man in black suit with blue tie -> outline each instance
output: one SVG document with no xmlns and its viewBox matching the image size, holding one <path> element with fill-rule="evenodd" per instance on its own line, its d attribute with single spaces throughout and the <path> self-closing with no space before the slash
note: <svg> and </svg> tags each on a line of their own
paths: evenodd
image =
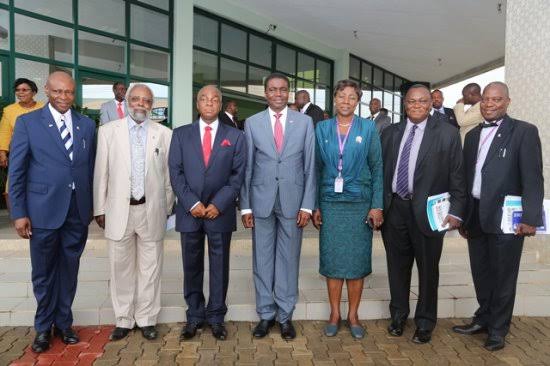
<svg viewBox="0 0 550 366">
<path fill-rule="evenodd" d="M 514 119 L 506 114 L 510 99 L 507 85 L 498 81 L 487 85 L 483 91 L 480 108 L 484 122 L 469 132 L 466 136 L 464 144 L 464 158 L 467 183 L 468 203 L 462 234 L 468 238 L 468 243 L 472 274 L 479 306 L 471 323 L 463 326 L 454 326 L 453 331 L 463 334 L 489 333 L 484 346 L 487 350 L 495 351 L 505 347 L 505 337 L 509 330 L 513 312 L 520 261 L 525 236 L 535 236 L 537 226 L 543 224 L 542 212 L 544 192 L 541 143 L 536 126 L 526 122 Z M 521 196 L 522 214 L 513 234 L 505 234 L 501 228 L 502 210 L 504 200 L 507 195 Z"/>
</svg>

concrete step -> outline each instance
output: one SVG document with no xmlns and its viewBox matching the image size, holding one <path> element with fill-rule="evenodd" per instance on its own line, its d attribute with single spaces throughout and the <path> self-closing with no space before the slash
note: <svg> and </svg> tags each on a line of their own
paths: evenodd
<svg viewBox="0 0 550 366">
<path fill-rule="evenodd" d="M 78 289 L 74 305 L 75 325 L 112 324 L 114 319 L 109 291 L 109 258 L 105 240 L 97 238 L 90 240 L 81 260 Z M 19 246 L 7 249 L 0 239 L 0 326 L 32 325 L 36 304 L 32 293 L 31 268 L 27 241 L 17 240 Z M 470 271 L 466 242 L 459 236 L 446 237 L 440 266 L 439 317 L 470 317 L 477 307 Z M 228 297 L 228 320 L 254 321 L 258 318 L 255 311 L 254 288 L 252 276 L 251 240 L 241 233 L 232 243 L 231 268 Z M 327 298 L 325 280 L 318 272 L 318 238 L 311 231 L 303 242 L 299 282 L 300 296 L 294 315 L 294 319 L 327 319 L 329 309 Z M 550 316 L 550 266 L 538 262 L 538 251 L 526 244 L 523 254 L 516 303 L 514 314 L 521 315 Z M 182 295 L 183 275 L 179 240 L 173 236 L 165 241 L 164 264 L 162 274 L 162 308 L 158 322 L 179 322 L 185 320 L 185 303 Z M 360 310 L 361 319 L 389 318 L 389 293 L 385 253 L 380 236 L 375 234 L 373 245 L 373 273 L 366 278 Z M 417 273 L 414 268 L 410 293 L 411 309 L 415 308 L 418 289 Z M 207 272 L 205 278 L 205 289 L 209 288 Z M 343 304 L 344 316 L 347 305 Z M 344 290 L 344 302 L 347 296 Z"/>
</svg>

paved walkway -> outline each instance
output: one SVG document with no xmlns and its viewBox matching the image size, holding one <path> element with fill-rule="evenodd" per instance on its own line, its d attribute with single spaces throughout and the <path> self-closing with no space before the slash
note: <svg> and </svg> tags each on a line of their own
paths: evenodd
<svg viewBox="0 0 550 366">
<path fill-rule="evenodd" d="M 453 333 L 450 329 L 453 325 L 462 323 L 462 319 L 440 319 L 431 344 L 417 345 L 410 341 L 414 328 L 409 320 L 404 336 L 399 338 L 389 337 L 386 332 L 387 320 L 364 321 L 369 335 L 361 341 L 354 340 L 347 329 L 343 328 L 337 337 L 329 338 L 322 336 L 323 321 L 301 321 L 295 322 L 299 337 L 290 342 L 282 341 L 276 328 L 266 339 L 256 340 L 251 337 L 252 322 L 231 322 L 227 324 L 229 338 L 225 341 L 215 341 L 207 328 L 192 341 L 178 342 L 181 324 L 165 324 L 159 326 L 160 336 L 156 341 L 145 341 L 139 331 L 133 332 L 127 339 L 116 342 L 107 342 L 111 327 L 92 327 L 78 328 L 82 343 L 66 347 L 57 340 L 50 352 L 37 356 L 27 348 L 35 335 L 28 327 L 0 328 L 0 365 L 206 365 L 367 365 L 371 364 L 392 365 L 550 365 L 550 318 L 519 317 L 514 319 L 505 349 L 492 353 L 483 349 L 484 335 L 462 336 Z"/>
</svg>

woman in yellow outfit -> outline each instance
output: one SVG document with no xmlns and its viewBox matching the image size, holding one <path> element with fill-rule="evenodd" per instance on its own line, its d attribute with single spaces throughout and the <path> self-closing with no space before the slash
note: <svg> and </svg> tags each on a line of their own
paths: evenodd
<svg viewBox="0 0 550 366">
<path fill-rule="evenodd" d="M 9 105 L 4 108 L 2 118 L 0 122 L 0 167 L 5 168 L 8 166 L 8 154 L 11 140 L 14 128 L 17 118 L 21 115 L 43 107 L 44 103 L 35 101 L 34 98 L 38 91 L 36 84 L 31 80 L 23 78 L 18 78 L 14 84 L 14 91 L 18 102 Z M 7 191 L 7 181 L 6 183 L 6 193 Z"/>
</svg>

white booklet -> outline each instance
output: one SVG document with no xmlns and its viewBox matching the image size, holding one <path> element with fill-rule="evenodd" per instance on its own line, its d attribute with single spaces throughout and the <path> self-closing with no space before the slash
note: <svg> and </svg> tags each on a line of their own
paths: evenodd
<svg viewBox="0 0 550 366">
<path fill-rule="evenodd" d="M 444 227 L 442 223 L 447 215 L 448 215 L 450 207 L 450 194 L 448 192 L 428 197 L 427 202 L 427 215 L 430 227 L 433 231 L 444 231 L 448 229 L 449 225 L 447 223 Z"/>
<path fill-rule="evenodd" d="M 521 222 L 522 212 L 522 197 L 520 196 L 506 195 L 504 201 L 502 209 L 501 230 L 506 234 L 514 234 L 518 224 Z M 550 200 L 544 200 L 543 205 L 543 210 L 542 214 L 543 222 L 542 226 L 537 227 L 537 234 L 550 234 L 549 224 L 548 219 L 549 219 L 547 213 L 550 212 Z"/>
</svg>

